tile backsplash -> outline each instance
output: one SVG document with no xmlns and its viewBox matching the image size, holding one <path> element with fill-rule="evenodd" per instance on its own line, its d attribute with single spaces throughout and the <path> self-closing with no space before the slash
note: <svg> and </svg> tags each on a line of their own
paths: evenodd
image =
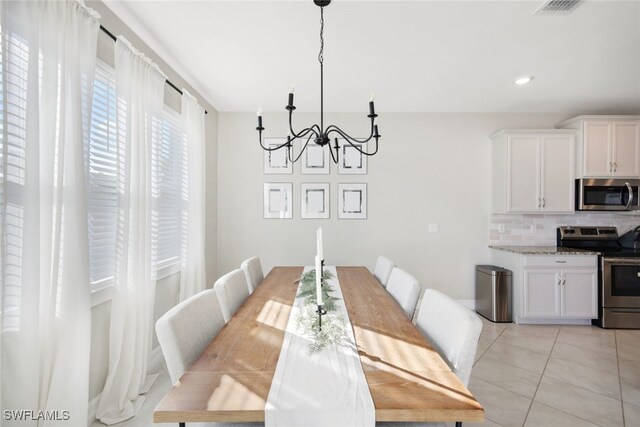
<svg viewBox="0 0 640 427">
<path fill-rule="evenodd" d="M 574 214 L 491 214 L 489 218 L 489 245 L 535 246 L 556 246 L 556 230 L 557 226 L 577 225 L 602 226 L 616 226 L 620 235 L 640 225 L 640 214 L 611 214 L 602 212 L 594 213 L 579 212 Z"/>
</svg>

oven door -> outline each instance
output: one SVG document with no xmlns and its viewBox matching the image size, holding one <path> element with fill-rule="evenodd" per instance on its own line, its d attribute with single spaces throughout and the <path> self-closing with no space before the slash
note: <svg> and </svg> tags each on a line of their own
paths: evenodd
<svg viewBox="0 0 640 427">
<path fill-rule="evenodd" d="M 622 258 L 604 257 L 602 261 L 603 287 L 602 285 L 603 296 L 602 294 L 603 307 L 636 308 L 640 308 L 640 258 Z"/>
</svg>

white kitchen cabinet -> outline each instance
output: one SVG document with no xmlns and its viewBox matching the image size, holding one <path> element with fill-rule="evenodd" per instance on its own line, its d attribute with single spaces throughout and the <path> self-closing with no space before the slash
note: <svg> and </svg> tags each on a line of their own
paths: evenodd
<svg viewBox="0 0 640 427">
<path fill-rule="evenodd" d="M 574 172 L 575 132 L 570 130 L 503 130 L 493 135 L 493 209 L 494 213 L 562 213 L 574 211 L 575 176 Z"/>
<path fill-rule="evenodd" d="M 593 269 L 568 269 L 559 270 L 528 268 L 524 270 L 523 317 L 542 318 L 546 317 L 597 318 L 597 271 Z"/>
<path fill-rule="evenodd" d="M 577 177 L 582 178 L 595 178 L 622 177 L 637 178 L 640 174 L 640 116 L 579 116 L 556 125 L 560 128 L 569 128 L 577 130 L 578 134 L 577 155 Z"/>
<path fill-rule="evenodd" d="M 598 306 L 597 291 L 597 271 L 586 269 L 561 270 L 561 284 L 560 288 L 561 292 L 560 300 L 562 317 L 583 318 L 597 318 L 598 314 L 597 310 Z"/>
<path fill-rule="evenodd" d="M 524 277 L 523 308 L 523 317 L 560 317 L 561 313 L 560 290 L 558 284 L 560 279 L 557 270 L 524 270 Z"/>
<path fill-rule="evenodd" d="M 499 250 L 492 250 L 492 263 L 508 269 L 512 270 L 513 302 L 514 322 L 519 323 L 585 324 L 590 324 L 591 320 L 598 317 L 597 279 L 597 255 L 527 255 L 527 248 L 523 248 L 521 254 Z"/>
</svg>

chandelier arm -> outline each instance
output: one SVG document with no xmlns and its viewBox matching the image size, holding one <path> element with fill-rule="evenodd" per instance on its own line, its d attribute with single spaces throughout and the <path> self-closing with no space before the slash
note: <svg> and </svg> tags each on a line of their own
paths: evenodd
<svg viewBox="0 0 640 427">
<path fill-rule="evenodd" d="M 298 133 L 297 133 L 293 130 L 292 123 L 292 112 L 290 109 L 289 114 L 289 130 L 292 135 L 292 140 L 294 140 L 298 138 L 304 138 L 309 132 L 313 132 L 316 137 L 319 137 L 321 132 L 320 131 L 317 125 L 315 124 L 308 128 L 303 129 L 303 130 Z M 319 130 L 317 130 L 313 129 L 315 128 Z"/>
<path fill-rule="evenodd" d="M 266 151 L 275 151 L 280 149 L 288 145 L 289 145 L 290 142 L 286 142 L 275 147 L 265 147 L 263 144 L 261 134 L 259 137 L 259 143 L 262 149 Z"/>
<path fill-rule="evenodd" d="M 313 135 L 310 135 L 305 143 L 297 157 L 296 157 L 294 161 L 291 157 L 289 158 L 292 163 L 294 163 L 298 161 L 306 149 Z"/>
<path fill-rule="evenodd" d="M 376 144 L 375 149 L 371 154 L 365 151 L 353 142 L 349 136 L 337 127 L 333 127 L 332 131 L 337 133 L 342 136 L 345 140 L 347 142 L 360 153 L 367 156 L 371 156 L 375 155 L 378 151 L 378 137 L 375 138 L 375 142 Z M 372 137 L 368 137 L 370 138 L 365 141 L 354 141 L 360 144 L 365 143 L 372 139 Z"/>
<path fill-rule="evenodd" d="M 352 144 L 355 143 L 363 144 L 369 142 L 374 136 L 374 131 L 373 120 L 372 122 L 371 132 L 368 138 L 359 139 L 352 137 L 335 125 L 331 125 L 327 128 L 326 133 L 328 137 L 331 132 L 335 132 L 339 134 L 344 138 L 350 141 Z"/>
<path fill-rule="evenodd" d="M 328 148 L 333 162 L 334 164 L 338 164 L 339 160 L 339 146 L 336 138 L 336 144 L 334 148 L 335 148 L 336 152 L 335 157 L 334 156 L 332 146 L 331 148 L 330 143 Z"/>
</svg>

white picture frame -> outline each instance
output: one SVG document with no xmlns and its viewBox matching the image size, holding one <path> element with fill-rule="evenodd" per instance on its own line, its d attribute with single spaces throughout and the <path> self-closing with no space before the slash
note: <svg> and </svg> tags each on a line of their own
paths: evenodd
<svg viewBox="0 0 640 427">
<path fill-rule="evenodd" d="M 264 150 L 264 174 L 293 174 L 293 167 L 288 155 L 288 149 L 284 146 L 283 148 L 273 151 Z M 265 138 L 263 144 L 266 147 L 271 148 L 279 146 L 287 142 L 286 138 Z"/>
<path fill-rule="evenodd" d="M 293 217 L 292 212 L 293 200 L 292 202 L 293 184 L 291 183 L 264 183 L 263 216 L 266 219 L 290 219 Z"/>
<path fill-rule="evenodd" d="M 361 153 L 344 139 L 339 139 L 338 142 L 340 146 L 339 157 L 339 174 L 354 175 L 362 175 L 367 174 L 367 156 Z M 360 144 L 355 144 L 363 151 L 368 152 L 368 143 Z"/>
<path fill-rule="evenodd" d="M 300 159 L 301 167 L 301 174 L 330 174 L 330 155 L 328 146 L 319 146 L 312 140 L 310 140 L 305 150 L 302 154 Z M 307 142 L 306 137 L 302 140 L 297 141 L 297 153 L 304 147 Z"/>
<path fill-rule="evenodd" d="M 367 208 L 368 204 L 367 195 L 367 183 L 342 183 L 338 185 L 338 219 L 367 219 Z"/>
<path fill-rule="evenodd" d="M 330 218 L 330 196 L 329 198 L 330 187 L 330 183 L 301 183 L 301 191 L 300 195 L 301 203 L 301 218 L 306 219 L 326 219 Z"/>
</svg>

